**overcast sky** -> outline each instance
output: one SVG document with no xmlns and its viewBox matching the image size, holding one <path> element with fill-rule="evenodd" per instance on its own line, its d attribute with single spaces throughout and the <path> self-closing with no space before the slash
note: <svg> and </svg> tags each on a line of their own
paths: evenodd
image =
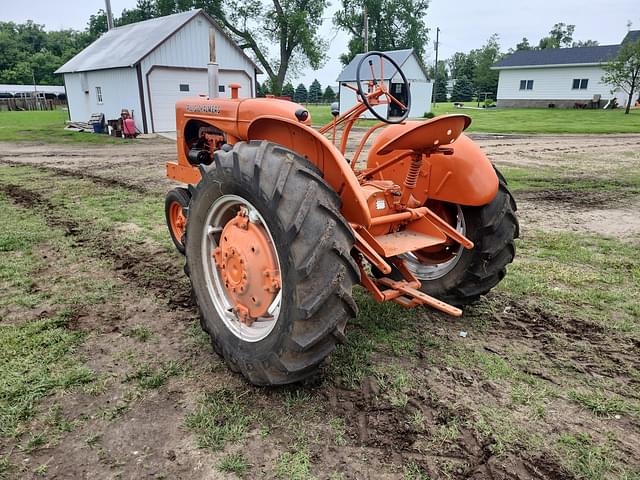
<svg viewBox="0 0 640 480">
<path fill-rule="evenodd" d="M 640 29 L 640 2 L 633 0 L 533 0 L 525 1 L 507 0 L 431 0 L 425 21 L 431 30 L 427 51 L 433 61 L 433 43 L 436 26 L 441 28 L 440 58 L 447 58 L 456 51 L 465 51 L 481 46 L 490 35 L 498 32 L 503 51 L 513 46 L 523 37 L 528 37 L 531 43 L 536 43 L 555 23 L 562 22 L 576 25 L 574 40 L 598 40 L 602 45 L 619 43 L 627 32 L 627 21 L 632 21 L 634 29 Z M 65 28 L 84 29 L 91 14 L 104 7 L 104 0 L 31 0 L 26 3 L 2 0 L 0 20 L 22 22 L 31 19 L 51 30 Z M 325 19 L 321 34 L 330 42 L 329 59 L 324 67 L 318 71 L 306 70 L 297 78 L 291 80 L 295 84 L 301 81 L 308 85 L 316 78 L 324 85 L 333 84 L 341 69 L 338 56 L 345 51 L 348 37 L 345 33 L 336 31 L 331 22 L 331 17 L 340 4 L 340 0 L 330 0 L 332 4 L 325 13 Z M 114 15 L 119 16 L 123 8 L 133 8 L 137 0 L 111 0 Z"/>
</svg>

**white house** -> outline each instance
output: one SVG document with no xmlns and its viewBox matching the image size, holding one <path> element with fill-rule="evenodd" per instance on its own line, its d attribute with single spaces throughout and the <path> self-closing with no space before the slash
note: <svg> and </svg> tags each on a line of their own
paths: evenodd
<svg viewBox="0 0 640 480">
<path fill-rule="evenodd" d="M 403 71 L 409 83 L 411 98 L 411 104 L 410 117 L 421 117 L 431 110 L 431 103 L 433 84 L 428 79 L 425 71 L 413 49 L 407 49 L 383 52 L 393 59 Z M 356 92 L 344 85 L 345 83 L 356 89 L 356 82 L 357 66 L 364 54 L 358 54 L 344 69 L 337 79 L 339 83 L 339 90 L 338 94 L 341 114 L 356 104 Z M 401 77 L 390 63 L 384 60 L 384 79 L 391 94 L 404 104 L 406 104 L 407 94 L 403 87 L 403 82 Z M 397 105 L 381 105 L 374 107 L 379 114 L 385 118 L 397 116 L 401 114 Z M 368 66 L 363 64 L 361 74 L 363 88 L 365 88 L 365 81 L 371 79 L 371 72 Z M 377 75 L 379 75 L 380 59 L 372 56 Z M 366 118 L 373 118 L 369 111 L 362 116 Z"/>
<path fill-rule="evenodd" d="M 92 113 L 104 113 L 107 119 L 119 118 L 122 108 L 132 112 L 137 128 L 143 133 L 175 130 L 175 103 L 178 98 L 208 93 L 207 64 L 213 56 L 220 66 L 220 96 L 230 96 L 228 83 L 240 83 L 240 96 L 255 97 L 255 79 L 260 70 L 235 42 L 224 33 L 206 13 L 199 9 L 127 25 L 110 30 L 58 69 L 56 73 L 63 74 L 72 121 L 87 121 Z"/>
<path fill-rule="evenodd" d="M 592 101 L 600 97 L 600 106 L 604 106 L 614 96 L 620 105 L 626 105 L 627 95 L 621 91 L 612 92 L 612 87 L 602 82 L 604 71 L 602 65 L 616 56 L 621 45 L 608 45 L 604 46 L 518 51 L 508 56 L 496 64 L 493 69 L 499 70 L 499 79 L 497 95 L 497 107 L 532 107 L 545 108 L 550 107 L 571 108 L 579 104 L 591 105 Z M 629 32 L 623 42 L 640 40 L 640 30 Z"/>
</svg>

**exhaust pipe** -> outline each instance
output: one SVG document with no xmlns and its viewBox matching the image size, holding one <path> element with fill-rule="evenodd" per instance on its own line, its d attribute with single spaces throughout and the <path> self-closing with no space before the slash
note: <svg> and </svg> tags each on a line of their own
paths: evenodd
<svg viewBox="0 0 640 480">
<path fill-rule="evenodd" d="M 209 98 L 217 98 L 219 95 L 219 64 L 216 62 L 209 62 L 207 67 L 208 79 L 208 94 Z"/>
</svg>

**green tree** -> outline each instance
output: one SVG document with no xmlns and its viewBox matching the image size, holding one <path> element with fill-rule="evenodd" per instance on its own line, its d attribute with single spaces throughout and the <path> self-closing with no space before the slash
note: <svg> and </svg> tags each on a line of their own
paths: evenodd
<svg viewBox="0 0 640 480">
<path fill-rule="evenodd" d="M 541 39 L 537 48 L 542 49 L 568 47 L 572 45 L 573 36 L 575 29 L 575 25 L 568 25 L 564 23 L 557 23 L 552 28 L 548 36 Z"/>
<path fill-rule="evenodd" d="M 640 89 L 640 39 L 634 43 L 630 42 L 624 42 L 621 47 L 616 57 L 603 67 L 605 72 L 602 81 L 607 84 L 611 85 L 614 89 L 621 89 L 628 95 L 628 99 L 625 111 L 625 114 L 629 114 L 632 101 L 634 97 L 634 93 Z"/>
<path fill-rule="evenodd" d="M 307 103 L 308 97 L 308 93 L 306 87 L 301 82 L 296 88 L 294 93 L 293 100 L 294 102 L 299 103 Z"/>
<path fill-rule="evenodd" d="M 308 95 L 308 102 L 316 104 L 322 100 L 322 90 L 321 85 L 316 78 L 312 83 L 309 88 Z"/>
<path fill-rule="evenodd" d="M 326 43 L 320 36 L 318 31 L 322 23 L 322 17 L 327 5 L 327 0 L 192 0 L 191 8 L 203 8 L 237 41 L 241 48 L 251 51 L 270 79 L 272 92 L 277 95 L 281 93 L 283 84 L 287 76 L 299 72 L 302 67 L 309 66 L 314 69 L 320 68 L 326 60 Z M 278 55 L 274 59 L 267 47 L 276 43 Z"/>
<path fill-rule="evenodd" d="M 495 34 L 490 37 L 482 48 L 472 51 L 470 55 L 476 59 L 474 60 L 475 66 L 474 73 L 472 79 L 474 91 L 482 93 L 489 92 L 495 97 L 497 93 L 499 72 L 491 69 L 493 65 L 502 58 L 498 41 L 498 35 Z"/>
<path fill-rule="evenodd" d="M 348 52 L 340 56 L 342 63 L 346 65 L 352 60 L 355 55 L 364 51 L 364 18 L 363 13 L 366 9 L 369 22 L 369 50 L 385 51 L 398 49 L 413 48 L 419 59 L 423 58 L 428 40 L 429 30 L 426 26 L 425 21 L 429 0 L 341 0 L 341 8 L 335 13 L 333 21 L 336 26 L 348 32 L 351 36 L 348 46 Z"/>
<path fill-rule="evenodd" d="M 435 80 L 435 83 L 433 93 L 433 101 L 438 102 L 447 102 L 447 92 L 448 74 L 447 70 L 446 61 L 440 60 L 438 63 L 437 69 L 432 66 L 429 70 L 429 77 Z"/>
<path fill-rule="evenodd" d="M 525 37 L 523 37 L 522 41 L 516 45 L 515 51 L 526 51 L 531 50 L 534 48 L 530 45 L 529 40 Z"/>
<path fill-rule="evenodd" d="M 451 74 L 451 78 L 455 80 L 462 77 L 473 78 L 476 66 L 476 59 L 469 54 L 466 54 L 462 52 L 456 52 L 448 61 L 449 67 Z"/>
<path fill-rule="evenodd" d="M 265 97 L 265 96 L 262 85 L 257 81 L 256 82 L 256 98 L 261 98 Z"/>
<path fill-rule="evenodd" d="M 473 97 L 473 85 L 470 79 L 465 76 L 463 76 L 456 79 L 454 84 L 452 93 L 451 100 L 455 102 L 460 102 L 471 101 Z"/>
<path fill-rule="evenodd" d="M 293 86 L 290 82 L 288 82 L 283 86 L 282 90 L 282 94 L 283 96 L 287 96 L 293 99 L 295 92 L 295 90 Z"/>
<path fill-rule="evenodd" d="M 579 41 L 573 42 L 572 47 L 575 48 L 588 47 L 592 47 L 599 46 L 599 42 L 594 40 L 587 40 L 583 41 Z"/>
<path fill-rule="evenodd" d="M 323 94 L 322 98 L 324 103 L 332 103 L 337 100 L 336 99 L 336 94 L 332 88 L 331 86 L 327 86 Z"/>
</svg>

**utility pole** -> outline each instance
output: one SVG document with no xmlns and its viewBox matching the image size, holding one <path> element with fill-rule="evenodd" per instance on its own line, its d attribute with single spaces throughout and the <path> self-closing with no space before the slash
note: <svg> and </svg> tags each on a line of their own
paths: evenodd
<svg viewBox="0 0 640 480">
<path fill-rule="evenodd" d="M 111 30 L 113 27 L 113 19 L 110 0 L 105 0 L 106 9 L 107 23 L 108 30 Z"/>
<path fill-rule="evenodd" d="M 438 64 L 439 41 L 440 28 L 437 27 L 436 35 L 435 50 L 435 62 L 434 77 L 432 97 L 432 102 L 435 107 L 436 101 L 436 88 L 437 84 Z"/>
<path fill-rule="evenodd" d="M 369 39 L 369 28 L 368 13 L 366 5 L 365 4 L 363 13 L 364 17 L 364 53 L 368 53 L 369 49 L 368 47 Z"/>
</svg>

